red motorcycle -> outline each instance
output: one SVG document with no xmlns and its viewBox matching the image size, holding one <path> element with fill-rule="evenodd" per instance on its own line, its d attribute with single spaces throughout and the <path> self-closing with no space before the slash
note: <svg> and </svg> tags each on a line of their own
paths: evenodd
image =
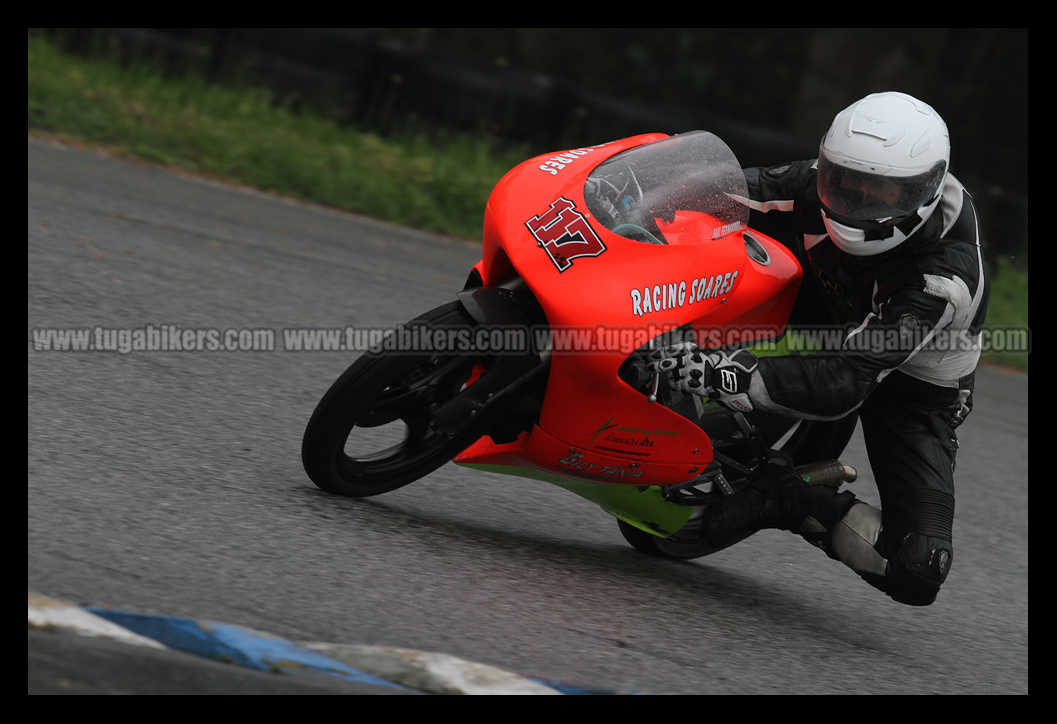
<svg viewBox="0 0 1057 724">
<path fill-rule="evenodd" d="M 729 148 L 713 134 L 699 131 L 679 135 L 649 134 L 530 159 L 508 172 L 492 192 L 485 211 L 483 253 L 455 300 L 397 328 L 349 367 L 320 401 L 303 436 L 302 460 L 309 477 L 324 491 L 352 497 L 374 496 L 413 482 L 449 461 L 465 467 L 547 481 L 589 499 L 617 518 L 623 535 L 636 549 L 652 555 L 686 559 L 715 552 L 697 538 L 700 522 L 714 501 L 737 490 L 760 465 L 777 462 L 794 467 L 811 483 L 838 485 L 854 479 L 855 472 L 836 461 L 854 429 L 855 416 L 830 422 L 791 419 L 758 411 L 740 413 L 670 388 L 646 367 L 651 349 L 690 341 L 707 350 L 749 348 L 758 356 L 811 350 L 810 340 L 789 329 L 788 322 L 803 273 L 795 257 L 784 245 L 748 227 L 747 189 L 742 168 Z"/>
</svg>

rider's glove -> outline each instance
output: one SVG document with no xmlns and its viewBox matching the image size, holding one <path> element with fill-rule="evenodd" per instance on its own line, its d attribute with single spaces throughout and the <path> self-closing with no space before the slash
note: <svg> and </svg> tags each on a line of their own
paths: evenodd
<svg viewBox="0 0 1057 724">
<path fill-rule="evenodd" d="M 670 385 L 675 389 L 713 399 L 729 409 L 747 413 L 754 408 L 747 391 L 753 374 L 758 364 L 756 357 L 746 350 L 739 350 L 729 353 L 723 351 L 707 354 L 689 342 L 665 347 L 652 352 L 647 367 L 651 372 L 667 373 Z"/>
<path fill-rule="evenodd" d="M 731 353 L 721 352 L 707 355 L 712 364 L 712 379 L 713 397 L 722 405 L 733 411 L 748 412 L 753 410 L 753 404 L 748 393 L 751 378 L 758 365 L 758 359 L 747 350 L 738 350 Z"/>
</svg>

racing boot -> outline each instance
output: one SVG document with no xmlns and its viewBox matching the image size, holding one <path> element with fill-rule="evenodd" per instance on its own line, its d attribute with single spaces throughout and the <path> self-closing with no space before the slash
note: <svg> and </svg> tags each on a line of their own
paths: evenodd
<svg viewBox="0 0 1057 724">
<path fill-rule="evenodd" d="M 802 536 L 809 542 L 824 550 L 830 558 L 839 559 L 832 546 L 832 534 L 838 523 L 857 501 L 853 493 L 820 484 L 811 485 L 790 468 L 769 463 L 754 474 L 742 489 L 717 501 L 706 511 L 702 524 L 700 536 L 710 547 L 724 547 L 762 529 L 788 530 Z"/>
</svg>

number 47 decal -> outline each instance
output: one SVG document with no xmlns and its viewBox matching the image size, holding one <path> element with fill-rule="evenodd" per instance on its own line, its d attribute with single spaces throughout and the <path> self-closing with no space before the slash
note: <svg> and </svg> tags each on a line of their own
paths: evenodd
<svg viewBox="0 0 1057 724">
<path fill-rule="evenodd" d="M 541 246 L 561 273 L 571 267 L 573 259 L 586 256 L 597 257 L 607 248 L 590 226 L 583 215 L 577 211 L 573 202 L 561 197 L 551 204 L 548 211 L 527 221 L 526 225 Z"/>
</svg>

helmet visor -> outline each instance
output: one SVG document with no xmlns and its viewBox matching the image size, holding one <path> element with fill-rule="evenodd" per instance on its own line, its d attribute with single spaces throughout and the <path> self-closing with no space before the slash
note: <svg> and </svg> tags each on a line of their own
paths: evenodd
<svg viewBox="0 0 1057 724">
<path fill-rule="evenodd" d="M 821 152 L 818 162 L 818 192 L 821 200 L 826 208 L 850 220 L 873 221 L 903 218 L 929 203 L 936 194 L 945 173 L 946 163 L 940 160 L 925 172 L 910 176 L 898 176 L 884 175 L 849 168 L 829 161 L 825 154 Z"/>
</svg>

